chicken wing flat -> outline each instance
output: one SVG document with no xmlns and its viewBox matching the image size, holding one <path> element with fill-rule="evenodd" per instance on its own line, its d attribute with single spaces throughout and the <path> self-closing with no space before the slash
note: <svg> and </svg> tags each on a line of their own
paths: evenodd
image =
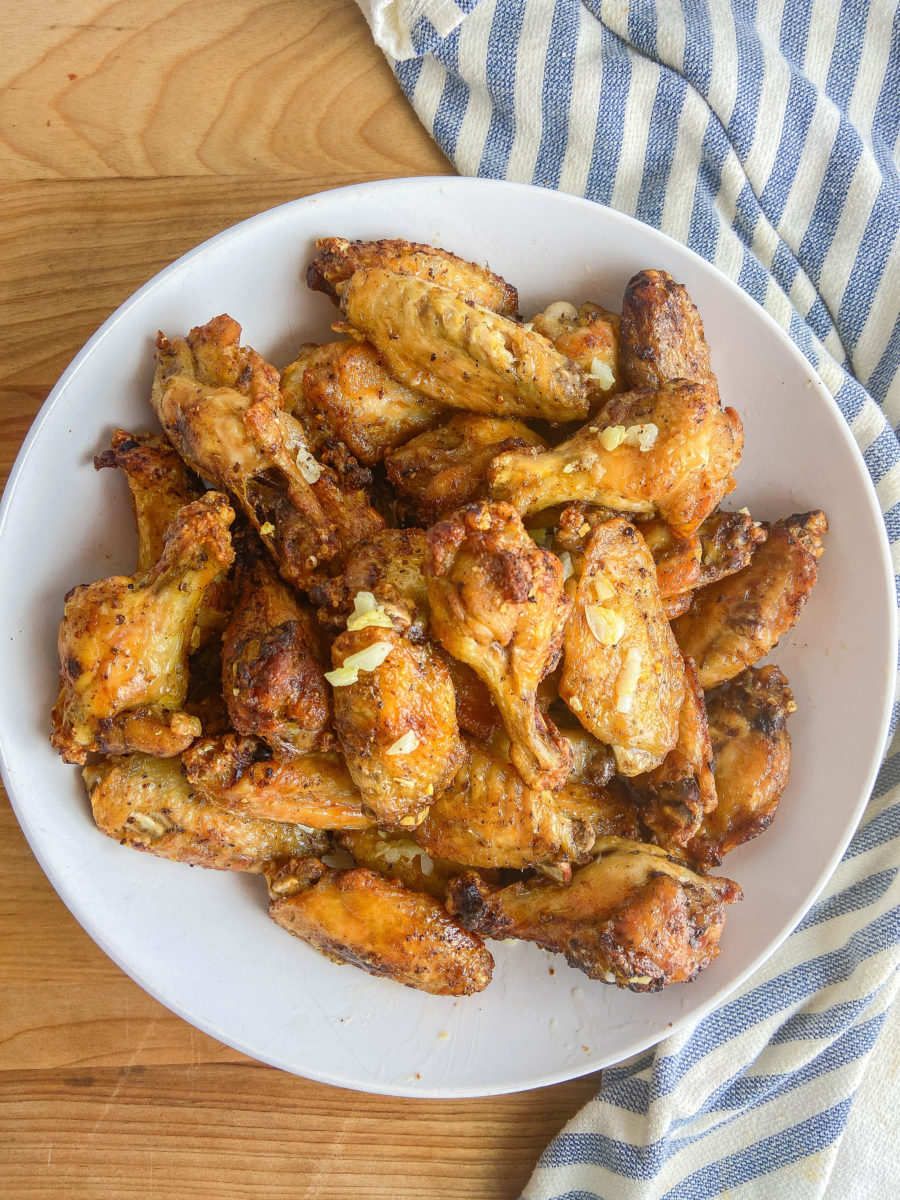
<svg viewBox="0 0 900 1200">
<path fill-rule="evenodd" d="M 411 823 L 451 781 L 466 754 L 456 721 L 453 685 L 444 662 L 429 643 L 416 644 L 393 629 L 369 626 L 340 634 L 331 647 L 335 670 L 327 676 L 334 685 L 334 727 L 349 770 L 366 803 L 384 824 Z"/>
<path fill-rule="evenodd" d="M 445 899 L 450 882 L 468 869 L 465 865 L 432 855 L 415 842 L 408 831 L 390 831 L 372 828 L 361 830 L 351 830 L 340 833 L 336 839 L 340 847 L 352 855 L 357 865 L 397 880 L 412 891 L 425 893 L 441 901 Z M 493 882 L 499 882 L 500 871 L 483 871 L 481 875 Z"/>
<path fill-rule="evenodd" d="M 822 538 L 828 530 L 826 517 L 819 509 L 803 514 L 797 514 L 767 527 L 768 539 L 756 548 L 747 567 L 694 593 L 691 609 L 673 623 L 673 632 L 683 651 L 695 661 L 702 687 L 707 690 L 729 679 L 768 654 L 794 624 L 817 578 L 818 560 L 823 551 Z"/>
<path fill-rule="evenodd" d="M 487 470 L 490 495 L 513 504 L 524 516 L 554 505 L 584 501 L 620 512 L 662 517 L 680 537 L 689 537 L 734 486 L 732 475 L 740 459 L 744 437 L 739 419 L 733 409 L 721 409 L 714 386 L 677 380 L 654 391 L 644 390 L 614 395 L 597 416 L 568 440 L 541 454 L 518 452 L 499 455 Z"/>
<path fill-rule="evenodd" d="M 764 831 L 772 821 L 789 778 L 792 743 L 785 723 L 797 708 L 786 678 L 776 665 L 750 669 L 707 694 L 710 736 L 715 757 L 715 779 L 719 805 L 704 817 L 698 831 L 684 849 L 688 857 L 705 868 L 720 863 L 725 854 Z"/>
<path fill-rule="evenodd" d="M 284 407 L 302 423 L 311 447 L 317 451 L 330 437 L 340 440 L 361 463 L 372 465 L 381 461 L 385 453 L 435 424 L 442 406 L 393 379 L 374 347 L 365 342 L 341 341 L 311 348 L 282 372 L 281 384 Z"/>
<path fill-rule="evenodd" d="M 703 694 L 694 664 L 685 657 L 686 694 L 679 716 L 677 744 L 659 766 L 646 775 L 639 776 L 631 781 L 632 792 L 639 800 L 642 820 L 654 833 L 656 842 L 665 847 L 684 847 L 697 832 L 705 816 L 714 810 L 718 802 L 713 770 L 714 755 Z"/>
<path fill-rule="evenodd" d="M 275 922 L 335 962 L 348 963 L 407 986 L 437 995 L 466 995 L 483 990 L 490 981 L 494 960 L 480 939 L 464 930 L 433 897 L 409 890 L 399 882 L 367 869 L 336 870 L 322 866 L 318 873 L 302 862 L 299 869 L 281 868 L 271 872 L 269 914 Z"/>
<path fill-rule="evenodd" d="M 727 904 L 742 897 L 738 885 L 727 879 L 699 875 L 657 847 L 610 837 L 598 843 L 596 859 L 574 871 L 570 884 L 564 886 L 537 877 L 494 891 L 476 876 L 463 876 L 451 886 L 447 907 L 459 916 L 463 926 L 485 937 L 524 939 L 565 955 L 567 962 L 592 977 L 638 992 L 657 991 L 669 983 L 692 981 L 717 955 Z"/>
<path fill-rule="evenodd" d="M 624 294 L 620 326 L 620 364 L 626 384 L 631 389 L 654 388 L 677 379 L 702 382 L 711 378 L 710 352 L 705 337 L 701 318 L 685 287 L 662 270 L 643 270 L 630 280 Z"/>
<path fill-rule="evenodd" d="M 565 781 L 572 763 L 571 747 L 538 708 L 536 691 L 542 679 L 556 667 L 560 655 L 563 631 L 570 604 L 564 590 L 562 566 L 555 556 L 537 547 L 525 530 L 515 510 L 508 505 L 483 502 L 470 505 L 429 529 L 426 565 L 432 632 L 450 655 L 469 665 L 487 686 L 511 740 L 510 759 L 527 784 L 536 789 L 556 788 Z"/>
<path fill-rule="evenodd" d="M 179 758 L 159 759 L 138 752 L 87 766 L 83 773 L 96 824 L 101 831 L 125 845 L 183 863 L 223 870 L 261 871 L 263 864 L 273 859 L 326 852 L 327 837 L 296 825 L 244 818 L 201 799 L 182 774 Z"/>
<path fill-rule="evenodd" d="M 322 829 L 359 829 L 374 824 L 375 818 L 366 808 L 343 760 L 334 752 L 312 753 L 285 761 L 273 757 L 270 750 L 258 737 L 227 734 L 214 738 L 202 738 L 193 743 L 182 756 L 184 774 L 192 788 L 206 800 L 243 816 Z"/>
<path fill-rule="evenodd" d="M 51 741 L 66 762 L 84 764 L 88 752 L 123 753 L 133 749 L 164 756 L 180 753 L 201 731 L 199 721 L 182 710 L 188 683 L 188 656 L 199 608 L 208 585 L 233 558 L 229 528 L 235 516 L 224 494 L 211 492 L 180 510 L 165 538 L 162 556 L 152 568 L 135 576 L 117 576 L 72 589 L 68 594 L 59 633 L 60 693 L 52 715 L 54 732 Z"/>
<path fill-rule="evenodd" d="M 222 640 L 222 683 L 225 701 L 234 729 L 241 734 L 255 734 L 263 738 L 282 758 L 296 757 L 317 748 L 326 749 L 333 745 L 331 691 L 324 677 L 326 654 L 319 625 L 311 611 L 303 606 L 262 554 L 245 541 L 241 542 L 235 574 L 236 605 Z"/>
<path fill-rule="evenodd" d="M 768 527 L 755 520 L 746 512 L 724 512 L 720 510 L 711 514 L 697 530 L 701 545 L 699 577 L 693 587 L 702 587 L 735 573 L 748 565 L 755 550 L 768 537 Z"/>
<path fill-rule="evenodd" d="M 395 378 L 445 406 L 499 416 L 567 421 L 586 417 L 588 412 L 588 385 L 582 372 L 544 337 L 488 309 L 463 300 L 452 290 L 412 277 L 375 269 L 357 271 L 345 285 L 340 301 L 349 324 L 377 348 Z"/>
<path fill-rule="evenodd" d="M 341 574 L 310 590 L 310 599 L 318 608 L 318 618 L 323 624 L 341 628 L 355 611 L 357 596 L 368 595 L 380 604 L 408 607 L 412 629 L 424 634 L 428 621 L 429 605 L 424 570 L 426 535 L 424 530 L 386 528 L 357 543 L 348 554 Z"/>
<path fill-rule="evenodd" d="M 387 477 L 403 501 L 402 513 L 426 527 L 450 515 L 465 504 L 484 497 L 486 493 L 485 473 L 492 459 L 502 453 L 522 450 L 528 447 L 546 449 L 546 441 L 521 421 L 484 416 L 473 413 L 456 413 L 441 425 L 412 439 L 386 457 Z"/>
<path fill-rule="evenodd" d="M 477 867 L 525 869 L 539 865 L 584 860 L 595 839 L 592 827 L 556 808 L 556 794 L 527 787 L 515 769 L 475 743 L 469 743 L 469 757 L 447 789 L 436 799 L 424 821 L 414 831 L 415 842 L 431 855 Z"/>
<path fill-rule="evenodd" d="M 447 251 L 425 244 L 413 243 L 400 239 L 350 242 L 341 238 L 333 237 L 316 240 L 317 255 L 307 269 L 307 283 L 310 288 L 324 293 L 336 300 L 343 285 L 355 271 L 377 268 L 399 275 L 409 275 L 448 288 L 463 300 L 477 304 L 508 317 L 515 316 L 518 306 L 518 296 L 515 288 L 486 268 L 465 260 Z"/>
<path fill-rule="evenodd" d="M 635 527 L 622 517 L 596 525 L 588 545 L 570 619 L 566 626 L 559 695 L 586 729 L 612 748 L 619 774 L 631 777 L 656 768 L 677 744 L 679 715 L 686 691 L 683 660 L 664 614 L 655 579 L 652 555 Z"/>
<path fill-rule="evenodd" d="M 550 340 L 556 349 L 576 363 L 587 376 L 593 400 L 602 400 L 611 393 L 619 389 L 618 336 L 619 316 L 589 301 L 578 308 L 566 301 L 557 301 L 532 318 L 530 323 L 534 330 Z"/>
</svg>

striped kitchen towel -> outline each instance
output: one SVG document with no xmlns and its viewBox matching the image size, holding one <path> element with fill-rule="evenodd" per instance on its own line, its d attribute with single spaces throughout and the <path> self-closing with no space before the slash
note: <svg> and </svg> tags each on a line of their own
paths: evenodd
<svg viewBox="0 0 900 1200">
<path fill-rule="evenodd" d="M 900 20 L 888 0 L 358 0 L 416 113 L 461 173 L 528 182 L 585 196 L 653 224 L 702 255 L 747 291 L 786 329 L 828 384 L 862 449 L 882 506 L 896 561 L 900 554 L 900 266 L 898 148 L 900 129 Z M 900 935 L 900 741 L 894 740 L 861 826 L 827 890 L 778 953 L 716 1013 L 637 1059 L 605 1071 L 599 1093 L 546 1149 L 524 1194 L 527 1200 L 566 1200 L 729 1197 L 850 1198 L 900 1194 L 900 1169 L 892 1135 L 900 1096 L 900 1020 L 894 1040 L 872 1052 L 897 989 Z M 865 1113 L 851 1113 L 851 1102 L 870 1061 Z"/>
</svg>

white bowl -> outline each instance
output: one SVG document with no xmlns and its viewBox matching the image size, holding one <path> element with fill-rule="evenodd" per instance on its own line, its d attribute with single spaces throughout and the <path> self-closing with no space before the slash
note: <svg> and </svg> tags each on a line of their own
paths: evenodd
<svg viewBox="0 0 900 1200">
<path fill-rule="evenodd" d="M 42 409 L 17 460 L 0 512 L 0 626 L 3 636 L 0 754 L 7 788 L 25 835 L 56 890 L 93 939 L 147 991 L 200 1029 L 258 1059 L 311 1078 L 365 1091 L 434 1097 L 489 1094 L 529 1088 L 578 1076 L 640 1051 L 715 1007 L 766 959 L 797 924 L 832 872 L 853 833 L 871 788 L 886 738 L 895 652 L 893 584 L 883 524 L 863 460 L 833 400 L 794 345 L 753 301 L 701 259 L 659 233 L 613 211 L 563 194 L 501 182 L 444 178 L 385 181 L 317 195 L 265 212 L 198 247 L 145 285 L 106 322 L 69 367 Z M 765 519 L 823 506 L 831 524 L 817 586 L 796 629 L 772 655 L 789 677 L 799 707 L 790 724 L 794 750 L 792 777 L 774 825 L 765 835 L 730 855 L 721 871 L 740 882 L 746 899 L 730 908 L 720 956 L 696 982 L 640 996 L 592 981 L 529 944 L 490 944 L 498 965 L 485 993 L 466 999 L 434 998 L 329 962 L 268 920 L 262 879 L 188 868 L 125 849 L 95 831 L 78 770 L 63 764 L 48 745 L 49 715 L 57 687 L 56 633 L 64 594 L 72 585 L 133 568 L 134 539 L 124 479 L 116 471 L 95 472 L 91 460 L 117 424 L 133 431 L 154 427 L 148 401 L 156 330 L 176 335 L 226 310 L 244 326 L 244 339 L 280 367 L 292 359 L 301 342 L 327 338 L 333 307 L 301 281 L 316 236 L 401 237 L 442 245 L 491 267 L 520 288 L 522 313 L 530 314 L 554 299 L 595 300 L 616 309 L 629 276 L 645 267 L 662 267 L 686 284 L 703 317 L 723 397 L 743 418 L 747 444 L 732 502 Z"/>
</svg>

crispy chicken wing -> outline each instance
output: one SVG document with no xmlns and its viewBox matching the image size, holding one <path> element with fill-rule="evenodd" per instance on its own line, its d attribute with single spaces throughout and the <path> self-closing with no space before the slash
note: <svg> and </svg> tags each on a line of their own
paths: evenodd
<svg viewBox="0 0 900 1200">
<path fill-rule="evenodd" d="M 424 530 L 386 528 L 359 542 L 348 554 L 342 574 L 310 590 L 312 604 L 319 606 L 318 618 L 324 624 L 342 628 L 354 611 L 357 597 L 368 593 L 380 604 L 407 606 L 412 628 L 422 634 L 427 627 L 429 607 L 427 587 L 424 575 L 426 535 Z"/>
<path fill-rule="evenodd" d="M 266 862 L 291 856 L 326 852 L 327 836 L 294 825 L 241 817 L 203 800 L 183 776 L 179 758 L 159 759 L 138 752 L 87 766 L 83 772 L 96 824 L 101 831 L 127 846 L 191 865 L 226 870 L 259 871 Z"/>
<path fill-rule="evenodd" d="M 385 453 L 434 425 L 442 406 L 392 378 L 374 347 L 365 342 L 343 341 L 310 348 L 282 372 L 281 385 L 285 408 L 302 423 L 311 447 L 316 451 L 330 438 L 339 439 L 361 463 L 372 465 L 381 461 Z"/>
<path fill-rule="evenodd" d="M 337 836 L 338 845 L 352 855 L 358 865 L 395 879 L 413 891 L 426 893 L 441 901 L 445 899 L 450 882 L 468 869 L 465 865 L 430 854 L 414 841 L 408 830 L 389 831 L 372 827 L 367 829 L 344 831 Z M 493 882 L 499 882 L 500 871 L 482 871 L 482 876 Z"/>
<path fill-rule="evenodd" d="M 657 843 L 665 847 L 683 847 L 699 829 L 702 819 L 716 807 L 717 796 L 713 772 L 714 757 L 703 694 L 694 664 L 689 658 L 684 658 L 686 693 L 679 717 L 677 744 L 659 766 L 647 774 L 631 780 L 632 791 L 640 803 L 642 821 L 653 831 Z"/>
<path fill-rule="evenodd" d="M 563 629 L 570 604 L 563 588 L 562 568 L 558 558 L 534 545 L 511 506 L 484 502 L 470 505 L 429 529 L 426 562 L 432 631 L 449 654 L 472 667 L 488 687 L 511 740 L 510 758 L 528 786 L 539 789 L 559 787 L 565 780 L 572 762 L 571 748 L 537 706 L 537 690 L 542 678 L 555 668 L 559 658 Z"/>
<path fill-rule="evenodd" d="M 60 694 L 53 712 L 53 745 L 67 762 L 83 764 L 89 751 L 117 754 L 135 749 L 162 756 L 178 754 L 201 732 L 199 721 L 182 710 L 188 683 L 187 661 L 198 610 L 208 585 L 233 557 L 229 527 L 235 516 L 224 495 L 212 492 L 180 509 L 165 538 L 163 554 L 155 566 L 133 577 L 116 576 L 70 590 L 59 632 Z"/>
<path fill-rule="evenodd" d="M 716 957 L 727 904 L 741 898 L 740 888 L 728 879 L 697 875 L 678 859 L 670 858 L 661 848 L 610 837 L 598 842 L 596 859 L 574 871 L 570 885 L 564 886 L 537 877 L 494 891 L 476 876 L 464 876 L 451 885 L 448 906 L 467 928 L 486 937 L 524 939 L 565 955 L 568 962 L 590 976 L 637 992 L 656 991 L 669 983 L 690 981 Z"/>
<path fill-rule="evenodd" d="M 473 413 L 456 413 L 440 426 L 412 439 L 385 457 L 388 478 L 402 499 L 402 513 L 427 527 L 465 504 L 484 497 L 486 490 L 485 474 L 488 466 L 496 455 L 529 447 L 546 448 L 546 441 L 521 421 L 484 416 Z"/>
<path fill-rule="evenodd" d="M 740 421 L 733 409 L 721 410 L 715 388 L 707 384 L 676 381 L 654 391 L 644 390 L 614 395 L 595 418 L 565 442 L 543 453 L 516 452 L 499 455 L 488 468 L 487 477 L 491 496 L 511 502 L 523 516 L 557 504 L 585 501 L 621 512 L 662 517 L 680 537 L 689 537 L 733 486 L 732 474 L 740 460 L 743 438 Z"/>
<path fill-rule="evenodd" d="M 823 552 L 822 539 L 828 528 L 825 516 L 819 509 L 795 515 L 767 527 L 768 539 L 754 550 L 749 564 L 738 572 L 695 592 L 690 610 L 673 623 L 673 631 L 682 650 L 695 661 L 704 691 L 728 680 L 769 653 L 784 633 L 793 626 L 817 578 L 817 561 Z"/>
<path fill-rule="evenodd" d="M 465 260 L 445 250 L 425 244 L 413 243 L 400 239 L 350 242 L 339 237 L 317 239 L 317 254 L 307 269 L 307 284 L 311 289 L 323 292 L 334 299 L 340 294 L 341 287 L 355 271 L 377 268 L 399 275 L 411 275 L 449 289 L 461 298 L 510 317 L 516 314 L 518 303 L 517 290 L 486 268 Z"/>
<path fill-rule="evenodd" d="M 693 587 L 702 587 L 731 575 L 748 565 L 755 550 L 768 537 L 768 527 L 754 520 L 748 513 L 739 511 L 731 512 L 715 511 L 703 522 L 697 531 L 701 545 L 699 577 Z"/>
<path fill-rule="evenodd" d="M 464 930 L 433 897 L 406 889 L 401 883 L 368 869 L 337 870 L 302 861 L 268 871 L 270 894 L 269 915 L 281 926 L 335 962 L 354 964 L 370 973 L 437 995 L 466 995 L 485 989 L 491 978 L 494 961 L 480 939 Z"/>
<path fill-rule="evenodd" d="M 552 421 L 569 421 L 588 415 L 588 385 L 582 373 L 544 337 L 481 306 L 462 300 L 454 291 L 416 278 L 374 269 L 355 272 L 345 286 L 340 300 L 349 324 L 377 348 L 394 377 L 443 405 L 497 416 L 542 417 Z"/>
<path fill-rule="evenodd" d="M 331 691 L 324 677 L 326 654 L 319 625 L 311 611 L 300 603 L 295 593 L 285 584 L 250 538 L 240 541 L 235 574 L 236 604 L 222 641 L 222 682 L 225 701 L 234 729 L 241 734 L 255 734 L 263 738 L 282 758 L 299 756 L 316 748 L 327 749 L 334 743 L 331 727 Z"/>
<path fill-rule="evenodd" d="M 364 828 L 375 823 L 375 818 L 363 805 L 362 798 L 340 756 L 332 752 L 316 752 L 286 760 L 274 758 L 268 747 L 257 737 L 227 734 L 214 738 L 202 738 L 182 753 L 184 773 L 191 786 L 205 799 L 243 816 L 326 829 Z"/>
<path fill-rule="evenodd" d="M 424 807 L 448 785 L 466 755 L 457 724 L 452 682 L 445 664 L 429 643 L 416 644 L 392 628 L 370 626 L 341 633 L 332 645 L 332 659 L 336 669 L 327 676 L 334 685 L 335 729 L 350 772 L 365 801 L 383 824 L 413 823 Z"/>
<path fill-rule="evenodd" d="M 566 301 L 557 301 L 532 318 L 530 323 L 535 330 L 552 342 L 555 348 L 578 365 L 588 378 L 592 398 L 601 401 L 619 387 L 618 341 L 619 316 L 589 301 L 578 308 Z"/>
<path fill-rule="evenodd" d="M 684 664 L 663 611 L 656 583 L 652 555 L 633 525 L 621 517 L 597 525 L 591 535 L 577 587 L 572 615 L 566 625 L 560 695 L 585 728 L 612 747 L 619 773 L 630 777 L 656 768 L 677 743 L 678 719 L 685 694 Z"/>
<path fill-rule="evenodd" d="M 797 708 L 786 678 L 777 666 L 771 665 L 761 668 L 751 668 L 709 693 L 706 700 L 712 746 L 715 756 L 715 782 L 719 800 L 717 807 L 705 815 L 697 833 L 685 847 L 686 856 L 705 867 L 718 864 L 727 853 L 765 830 L 774 818 L 780 798 L 788 782 L 791 760 L 791 741 L 785 722 Z"/>
<path fill-rule="evenodd" d="M 712 378 L 710 354 L 699 314 L 685 287 L 664 271 L 651 269 L 640 272 L 629 281 L 624 295 L 620 327 L 620 364 L 628 388 L 654 388 L 677 379 L 703 381 Z"/>
</svg>

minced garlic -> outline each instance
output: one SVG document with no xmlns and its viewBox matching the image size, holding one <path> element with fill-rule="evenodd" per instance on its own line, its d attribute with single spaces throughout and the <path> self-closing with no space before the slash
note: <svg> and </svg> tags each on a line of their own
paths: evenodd
<svg viewBox="0 0 900 1200">
<path fill-rule="evenodd" d="M 619 642 L 626 629 L 626 622 L 620 613 L 613 609 L 600 604 L 593 604 L 585 607 L 585 616 L 589 629 L 596 640 L 605 646 L 613 646 Z"/>
<path fill-rule="evenodd" d="M 642 658 L 640 651 L 631 646 L 627 651 L 616 682 L 616 708 L 619 713 L 630 713 L 635 692 L 640 673 Z"/>
</svg>

